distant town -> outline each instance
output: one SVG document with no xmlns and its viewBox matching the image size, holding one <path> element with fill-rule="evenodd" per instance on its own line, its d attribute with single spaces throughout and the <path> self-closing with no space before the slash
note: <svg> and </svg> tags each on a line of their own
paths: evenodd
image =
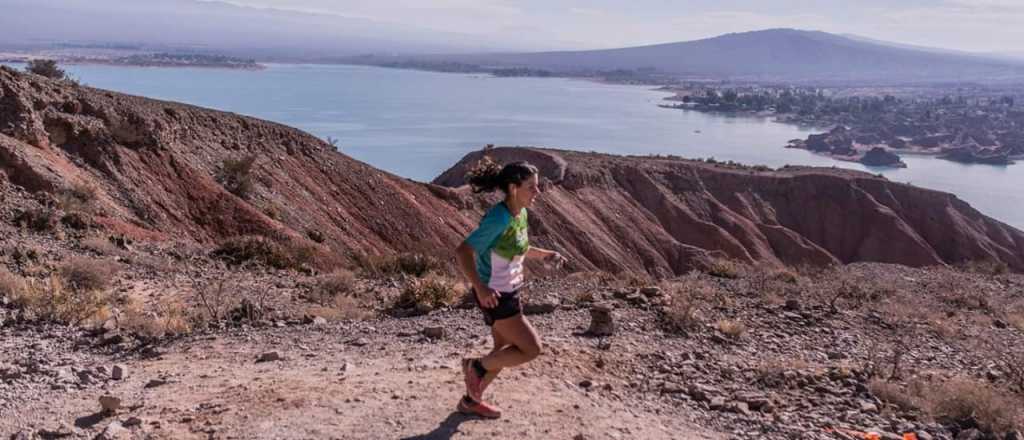
<svg viewBox="0 0 1024 440">
<path fill-rule="evenodd" d="M 932 88 L 925 87 L 864 90 L 848 90 L 782 86 L 712 87 L 705 84 L 662 88 L 674 94 L 663 107 L 708 112 L 770 116 L 781 122 L 829 129 L 828 132 L 791 141 L 789 146 L 831 156 L 837 159 L 858 161 L 873 166 L 905 166 L 896 154 L 928 154 L 959 162 L 1007 165 L 1024 156 L 1024 97 L 1024 89 L 984 87 Z"/>
</svg>

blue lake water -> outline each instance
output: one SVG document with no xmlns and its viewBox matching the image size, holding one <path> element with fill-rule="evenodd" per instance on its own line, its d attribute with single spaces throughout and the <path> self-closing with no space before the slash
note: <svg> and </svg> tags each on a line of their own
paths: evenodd
<svg viewBox="0 0 1024 440">
<path fill-rule="evenodd" d="M 711 158 L 778 167 L 788 164 L 843 167 L 883 174 L 890 179 L 954 193 L 988 215 L 1024 230 L 1024 164 L 1013 166 L 965 165 L 929 157 L 905 156 L 906 169 L 875 169 L 782 147 L 789 139 L 806 137 L 810 129 L 776 123 L 766 119 L 714 115 L 656 107 L 667 94 L 639 86 L 610 85 L 578 80 L 543 78 L 496 78 L 485 75 L 440 73 L 355 66 L 311 65 L 272 65 L 261 71 L 177 68 L 147 68 L 100 66 L 67 66 L 68 73 L 90 86 L 235 112 L 294 126 L 322 138 L 335 137 L 342 152 L 387 171 L 419 181 L 430 181 L 466 154 L 489 143 L 500 145 L 527 145 L 622 154 L 671 154 L 693 158 Z"/>
</svg>

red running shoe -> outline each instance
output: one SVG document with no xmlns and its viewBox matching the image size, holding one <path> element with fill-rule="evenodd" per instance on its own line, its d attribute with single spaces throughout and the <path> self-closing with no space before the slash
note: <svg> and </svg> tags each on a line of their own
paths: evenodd
<svg viewBox="0 0 1024 440">
<path fill-rule="evenodd" d="M 463 372 L 467 395 L 479 403 L 482 399 L 482 394 L 481 385 L 482 379 L 475 370 L 472 364 L 474 360 L 470 358 L 462 359 L 462 370 Z"/>
<path fill-rule="evenodd" d="M 469 401 L 465 398 L 461 398 L 457 408 L 460 413 L 468 415 L 476 415 L 484 418 L 493 419 L 501 418 L 501 409 L 482 401 Z"/>
</svg>

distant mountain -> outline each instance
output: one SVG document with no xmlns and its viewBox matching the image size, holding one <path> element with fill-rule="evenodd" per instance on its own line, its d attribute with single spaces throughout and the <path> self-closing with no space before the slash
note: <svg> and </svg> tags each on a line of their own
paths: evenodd
<svg viewBox="0 0 1024 440">
<path fill-rule="evenodd" d="M 1002 52 L 995 55 L 1006 58 L 1020 60 L 1024 61 L 1024 52 Z"/>
<path fill-rule="evenodd" d="M 1024 64 L 989 56 L 904 46 L 820 32 L 788 29 L 772 29 L 740 33 L 733 33 L 701 40 L 604 50 L 516 53 L 447 57 L 454 61 L 484 65 L 517 66 L 558 71 L 633 69 L 655 69 L 662 72 L 697 77 L 790 80 L 882 81 L 886 82 L 987 80 L 992 81 L 1024 78 Z"/>
<path fill-rule="evenodd" d="M 317 58 L 359 54 L 368 52 L 394 54 L 479 52 L 503 50 L 523 50 L 527 47 L 506 45 L 452 32 L 448 33 L 365 19 L 273 9 L 246 7 L 215 1 L 177 0 L 0 0 L 0 21 L 0 49 L 35 47 L 56 43 L 119 45 L 204 50 L 242 56 L 289 61 L 311 61 Z"/>
<path fill-rule="evenodd" d="M 950 55 L 961 55 L 972 56 L 985 55 L 965 51 L 927 46 L 894 42 L 872 38 L 854 34 L 839 34 L 839 36 L 853 40 L 868 43 L 884 46 L 896 48 L 913 50 Z"/>
</svg>

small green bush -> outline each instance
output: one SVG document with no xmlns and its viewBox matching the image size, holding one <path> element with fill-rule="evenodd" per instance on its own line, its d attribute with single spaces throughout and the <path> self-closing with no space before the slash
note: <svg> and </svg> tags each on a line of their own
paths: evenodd
<svg viewBox="0 0 1024 440">
<path fill-rule="evenodd" d="M 53 79 L 64 79 L 66 76 L 66 72 L 58 67 L 57 62 L 51 59 L 34 59 L 29 61 L 25 69 L 28 72 Z"/>
</svg>

